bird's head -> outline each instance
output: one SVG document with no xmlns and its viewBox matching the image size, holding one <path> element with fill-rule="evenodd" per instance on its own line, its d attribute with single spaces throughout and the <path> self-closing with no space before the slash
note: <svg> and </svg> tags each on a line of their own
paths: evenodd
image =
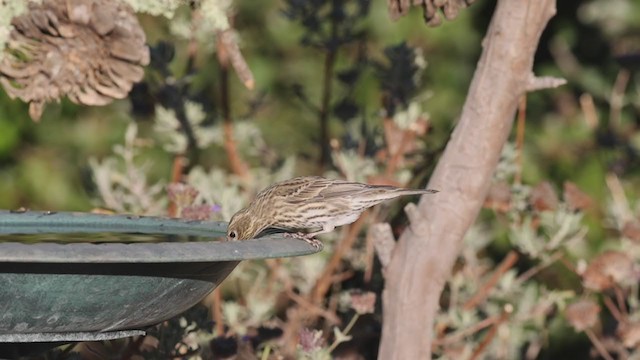
<svg viewBox="0 0 640 360">
<path fill-rule="evenodd" d="M 254 237 L 256 233 L 252 228 L 255 223 L 248 212 L 246 208 L 233 215 L 229 223 L 227 230 L 227 241 L 246 240 Z"/>
</svg>

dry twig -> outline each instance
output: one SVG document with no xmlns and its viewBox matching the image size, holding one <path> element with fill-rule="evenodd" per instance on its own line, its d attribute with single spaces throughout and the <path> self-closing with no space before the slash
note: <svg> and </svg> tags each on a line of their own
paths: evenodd
<svg viewBox="0 0 640 360">
<path fill-rule="evenodd" d="M 232 172 L 242 178 L 246 178 L 249 174 L 249 168 L 239 154 L 234 138 L 233 123 L 230 104 L 229 89 L 229 65 L 230 57 L 233 58 L 228 52 L 228 48 L 223 41 L 219 41 L 217 54 L 220 66 L 220 101 L 222 112 L 223 120 L 224 142 L 224 146 Z"/>
<path fill-rule="evenodd" d="M 479 358 L 491 342 L 495 336 L 497 332 L 498 328 L 503 322 L 507 320 L 509 315 L 511 311 L 504 311 L 497 322 L 493 324 L 491 328 L 485 337 L 471 355 L 470 359 L 473 360 Z M 511 307 L 508 308 L 511 309 Z"/>
<path fill-rule="evenodd" d="M 340 264 L 344 255 L 352 248 L 357 236 L 365 222 L 369 216 L 369 211 L 367 211 L 355 222 L 349 227 L 347 233 L 340 242 L 334 252 L 330 260 L 324 270 L 322 274 L 317 281 L 311 293 L 313 303 L 317 304 L 321 304 L 323 299 L 333 282 L 333 276 Z"/>
<path fill-rule="evenodd" d="M 503 260 L 498 267 L 491 276 L 475 295 L 464 304 L 463 307 L 466 311 L 474 308 L 482 302 L 488 297 L 491 290 L 496 286 L 498 282 L 506 272 L 514 266 L 518 259 L 518 256 L 516 252 L 512 250 L 507 255 Z"/>
</svg>

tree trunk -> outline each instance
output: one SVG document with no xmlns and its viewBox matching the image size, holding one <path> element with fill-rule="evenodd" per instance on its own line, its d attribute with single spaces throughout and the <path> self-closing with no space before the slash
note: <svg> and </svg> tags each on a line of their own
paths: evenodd
<svg viewBox="0 0 640 360">
<path fill-rule="evenodd" d="M 432 176 L 428 187 L 441 191 L 435 195 L 423 196 L 417 207 L 408 207 L 407 211 L 411 224 L 399 239 L 386 272 L 386 287 L 383 294 L 384 317 L 382 338 L 379 359 L 430 359 L 433 321 L 439 307 L 439 298 L 460 249 L 464 235 L 474 221 L 482 206 L 502 149 L 509 135 L 519 98 L 526 92 L 531 80 L 533 60 L 540 36 L 548 21 L 555 13 L 555 0 L 499 0 L 492 20 L 483 44 L 484 49 L 468 93 L 459 122 Z"/>
</svg>

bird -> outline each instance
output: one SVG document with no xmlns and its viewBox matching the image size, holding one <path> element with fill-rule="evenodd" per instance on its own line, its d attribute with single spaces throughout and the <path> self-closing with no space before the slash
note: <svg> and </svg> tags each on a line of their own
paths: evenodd
<svg viewBox="0 0 640 360">
<path fill-rule="evenodd" d="M 250 204 L 233 215 L 228 225 L 226 237 L 230 241 L 252 239 L 267 231 L 284 231 L 284 236 L 298 238 L 306 241 L 318 249 L 322 245 L 314 238 L 319 234 L 333 231 L 335 227 L 353 223 L 368 208 L 383 202 L 400 196 L 437 193 L 437 190 L 427 189 L 413 189 L 384 185 L 373 185 L 343 180 L 329 179 L 318 176 L 301 176 L 276 183 L 260 191 Z"/>
</svg>

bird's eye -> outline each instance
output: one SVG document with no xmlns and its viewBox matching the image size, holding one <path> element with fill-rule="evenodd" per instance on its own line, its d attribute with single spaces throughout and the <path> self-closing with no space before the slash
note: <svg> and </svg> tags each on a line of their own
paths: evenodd
<svg viewBox="0 0 640 360">
<path fill-rule="evenodd" d="M 237 233 L 234 229 L 234 231 L 229 232 L 229 236 L 231 239 L 235 239 L 237 237 Z"/>
</svg>

